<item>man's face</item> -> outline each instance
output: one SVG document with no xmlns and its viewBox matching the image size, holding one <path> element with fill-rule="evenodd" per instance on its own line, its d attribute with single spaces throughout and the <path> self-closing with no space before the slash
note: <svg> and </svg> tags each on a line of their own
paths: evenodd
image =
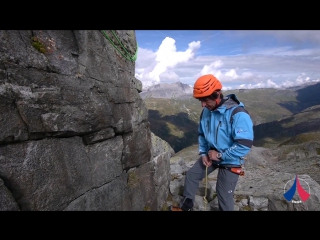
<svg viewBox="0 0 320 240">
<path fill-rule="evenodd" d="M 201 106 L 204 107 L 208 108 L 209 111 L 210 109 L 210 111 L 214 109 L 215 109 L 216 105 L 216 101 L 214 99 L 210 98 L 206 97 L 208 98 L 202 98 L 198 100 L 201 102 Z"/>
</svg>

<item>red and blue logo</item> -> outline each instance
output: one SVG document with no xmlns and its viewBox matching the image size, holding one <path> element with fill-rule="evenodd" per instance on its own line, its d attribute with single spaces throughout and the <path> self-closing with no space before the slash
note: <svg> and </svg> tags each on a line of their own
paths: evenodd
<svg viewBox="0 0 320 240">
<path fill-rule="evenodd" d="M 302 186 L 298 177 L 298 175 L 297 174 L 294 180 L 293 180 L 289 180 L 286 184 L 284 188 L 284 196 L 287 201 L 290 201 L 294 203 L 298 203 L 305 202 L 310 196 L 310 188 L 307 182 L 302 179 L 301 180 L 303 181 L 304 189 Z M 297 191 L 299 198 L 302 200 L 298 201 L 293 200 L 294 197 Z M 291 182 L 293 181 L 293 184 L 287 191 L 286 188 L 289 182 Z M 306 186 L 308 189 L 308 191 L 305 190 Z"/>
</svg>

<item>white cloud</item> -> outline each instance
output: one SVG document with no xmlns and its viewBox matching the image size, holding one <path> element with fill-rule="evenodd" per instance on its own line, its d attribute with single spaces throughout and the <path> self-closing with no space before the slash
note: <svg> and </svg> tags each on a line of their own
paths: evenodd
<svg viewBox="0 0 320 240">
<path fill-rule="evenodd" d="M 202 75 L 210 73 L 214 75 L 222 82 L 224 90 L 239 88 L 258 88 L 267 87 L 278 88 L 294 86 L 306 83 L 319 81 L 320 77 L 320 31 L 232 31 L 228 31 L 218 39 L 224 38 L 230 34 L 235 38 L 243 41 L 242 46 L 248 50 L 245 52 L 231 48 L 228 52 L 237 52 L 237 55 L 204 55 L 196 56 L 201 46 L 200 41 L 191 41 L 185 51 L 178 51 L 175 39 L 168 37 L 164 38 L 158 49 L 155 52 L 139 47 L 135 77 L 142 81 L 144 87 L 163 82 L 175 82 L 180 81 L 187 84 L 193 85 L 194 81 Z M 262 44 L 260 46 L 251 44 L 257 42 L 270 42 L 271 36 L 286 45 L 277 45 L 277 42 L 267 47 Z M 214 50 L 238 45 L 229 43 L 225 46 L 222 41 L 221 48 L 216 46 L 211 48 Z M 264 38 L 258 38 L 259 33 Z M 211 38 L 217 41 L 217 38 Z"/>
<path fill-rule="evenodd" d="M 163 72 L 165 73 L 160 74 L 160 78 L 162 79 L 166 79 L 169 82 L 175 82 L 179 81 L 179 77 L 175 72 L 167 70 L 168 71 Z"/>
<path fill-rule="evenodd" d="M 225 73 L 225 76 L 232 78 L 230 79 L 235 79 L 239 78 L 238 74 L 237 74 L 235 69 L 231 69 Z"/>
<path fill-rule="evenodd" d="M 223 62 L 220 60 L 216 60 L 208 65 L 204 65 L 201 71 L 197 74 L 197 78 L 201 76 L 202 75 L 208 74 L 212 74 L 219 79 L 220 78 L 222 74 L 220 70 L 217 69 L 223 66 Z"/>
<path fill-rule="evenodd" d="M 196 52 L 200 47 L 200 41 L 194 42 L 189 43 L 187 50 L 183 52 L 176 50 L 175 40 L 167 36 L 162 42 L 157 52 L 153 53 L 147 50 L 143 49 L 141 55 L 138 54 L 138 59 L 142 59 L 143 63 L 141 65 L 139 61 L 138 71 L 136 71 L 136 78 L 141 79 L 144 85 L 148 86 L 159 83 L 163 80 L 164 81 L 172 80 L 179 81 L 179 76 L 174 72 L 173 68 L 182 63 L 188 62 L 194 58 Z M 145 69 L 140 67 L 148 62 L 149 61 L 149 64 Z M 146 53 L 150 54 L 147 60 L 145 57 Z M 152 64 L 150 61 L 154 61 Z"/>
</svg>

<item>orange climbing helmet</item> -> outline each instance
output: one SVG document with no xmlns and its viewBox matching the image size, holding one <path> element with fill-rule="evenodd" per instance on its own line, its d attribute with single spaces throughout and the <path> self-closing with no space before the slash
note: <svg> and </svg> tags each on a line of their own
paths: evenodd
<svg viewBox="0 0 320 240">
<path fill-rule="evenodd" d="M 208 97 L 209 96 L 215 91 L 220 90 L 222 89 L 222 85 L 220 81 L 215 77 L 211 74 L 207 74 L 202 76 L 197 79 L 194 85 L 193 93 L 193 97 L 196 98 Z"/>
</svg>

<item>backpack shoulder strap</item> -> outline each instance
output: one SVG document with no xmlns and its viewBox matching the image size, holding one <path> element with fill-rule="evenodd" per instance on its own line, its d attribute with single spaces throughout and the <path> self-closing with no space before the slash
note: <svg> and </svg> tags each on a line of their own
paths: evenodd
<svg viewBox="0 0 320 240">
<path fill-rule="evenodd" d="M 239 112 L 246 112 L 249 116 L 249 112 L 242 106 L 238 106 L 236 107 L 232 110 L 232 112 L 230 118 L 230 123 L 232 123 L 233 119 L 233 115 Z"/>
</svg>

